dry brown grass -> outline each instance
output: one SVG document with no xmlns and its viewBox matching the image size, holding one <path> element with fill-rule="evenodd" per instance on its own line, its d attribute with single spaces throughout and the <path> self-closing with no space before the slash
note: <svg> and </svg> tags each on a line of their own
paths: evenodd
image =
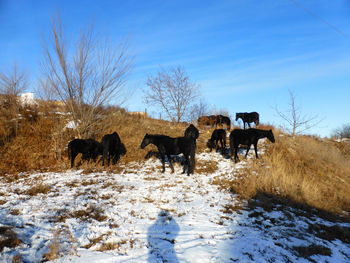
<svg viewBox="0 0 350 263">
<path fill-rule="evenodd" d="M 50 104 L 42 102 L 42 105 L 30 112 L 23 110 L 22 117 L 19 121 L 18 130 L 15 136 L 10 136 L 6 130 L 6 125 L 7 119 L 0 119 L 0 123 L 5 130 L 0 132 L 0 141 L 3 145 L 0 148 L 0 157 L 2 161 L 0 164 L 0 175 L 6 176 L 15 181 L 14 175 L 20 172 L 37 171 L 60 171 L 69 168 L 69 162 L 66 149 L 68 142 L 77 136 L 73 131 L 63 129 L 70 117 L 66 115 L 55 114 L 54 111 L 63 111 L 59 109 L 52 108 Z M 119 109 L 115 110 L 106 111 L 104 122 L 96 129 L 92 135 L 93 139 L 100 140 L 104 134 L 117 131 L 121 138 L 127 149 L 127 154 L 121 158 L 118 164 L 109 168 L 112 172 L 121 171 L 120 164 L 143 160 L 147 152 L 156 148 L 149 146 L 144 150 L 140 150 L 140 145 L 145 133 L 164 134 L 171 136 L 182 136 L 187 124 L 181 123 L 175 123 L 147 118 L 141 118 L 129 114 Z M 94 172 L 102 165 L 93 163 L 88 164 L 84 163 L 83 167 L 86 173 Z M 79 154 L 76 163 L 78 163 L 80 158 Z"/>
<path fill-rule="evenodd" d="M 218 168 L 218 163 L 216 161 L 212 160 L 209 160 L 205 161 L 197 161 L 196 165 L 196 169 L 195 172 L 199 174 L 207 174 L 214 173 Z"/>
<path fill-rule="evenodd" d="M 58 228 L 54 230 L 52 239 L 50 241 L 47 251 L 43 256 L 43 261 L 48 261 L 56 259 L 63 255 L 64 253 L 66 254 L 67 252 L 62 250 L 62 246 L 61 245 L 63 240 L 69 240 L 72 244 L 72 248 L 76 247 L 73 244 L 77 242 L 76 240 L 69 229 L 66 225 Z"/>
<path fill-rule="evenodd" d="M 128 240 L 122 240 L 118 242 L 110 242 L 102 243 L 98 249 L 97 250 L 97 251 L 101 251 L 118 250 L 119 251 L 121 247 L 122 246 L 128 243 Z"/>
<path fill-rule="evenodd" d="M 5 248 L 3 247 L 13 248 L 17 246 L 22 243 L 21 240 L 18 239 L 17 234 L 13 231 L 11 227 L 7 227 L 4 226 L 0 227 L 0 252 Z"/>
<path fill-rule="evenodd" d="M 2 160 L 0 164 L 0 174 L 10 177 L 14 174 L 21 172 L 25 172 L 34 170 L 39 171 L 46 171 L 52 169 L 53 167 L 57 170 L 60 166 L 58 162 L 57 150 L 56 146 L 60 143 L 63 144 L 63 137 L 66 136 L 63 132 L 58 136 L 56 132 L 62 124 L 61 117 L 54 114 L 39 114 L 39 109 L 34 109 L 30 111 L 24 109 L 21 113 L 21 117 L 18 121 L 19 123 L 17 133 L 4 141 L 5 135 L 0 135 L 0 140 L 3 140 L 4 145 L 0 149 L 0 156 Z M 34 114 L 36 118 L 32 118 Z"/>
<path fill-rule="evenodd" d="M 82 221 L 86 221 L 92 219 L 93 219 L 100 222 L 107 220 L 108 218 L 104 213 L 103 209 L 102 208 L 91 205 L 86 208 L 87 209 L 76 210 L 71 212 L 65 211 L 59 216 L 57 218 L 57 222 L 65 222 L 66 219 L 71 218 L 76 218 L 81 220 Z"/>
<path fill-rule="evenodd" d="M 43 259 L 46 261 L 48 261 L 56 259 L 59 257 L 59 251 L 60 247 L 59 238 L 59 231 L 56 231 L 54 234 L 53 239 L 52 239 L 48 248 L 48 252 L 47 252 L 43 255 Z"/>
<path fill-rule="evenodd" d="M 39 184 L 32 187 L 25 191 L 25 194 L 32 196 L 35 196 L 39 194 L 46 194 L 50 191 L 51 187 L 45 184 L 41 183 L 39 183 Z"/>
<path fill-rule="evenodd" d="M 250 198 L 254 196 L 259 192 L 267 193 L 286 198 L 296 202 L 327 211 L 341 213 L 350 211 L 350 164 L 348 156 L 345 156 L 339 148 L 335 146 L 333 142 L 327 141 L 322 141 L 316 138 L 304 136 L 298 136 L 294 138 L 286 136 L 276 136 L 276 143 L 268 145 L 266 152 L 259 161 L 253 162 L 252 166 L 246 169 L 238 181 L 230 182 L 225 181 L 225 187 L 230 187 L 242 196 L 246 198 Z"/>
<path fill-rule="evenodd" d="M 4 134 L 0 132 L 0 142 L 5 143 L 0 149 L 0 157 L 2 161 L 0 164 L 0 175 L 5 175 L 11 180 L 17 180 L 13 176 L 21 172 L 40 171 L 61 171 L 70 167 L 66 149 L 69 141 L 77 137 L 73 130 L 65 130 L 64 128 L 69 119 L 69 115 L 56 114 L 55 112 L 64 112 L 62 108 L 55 104 L 42 101 L 39 106 L 31 111 L 22 111 L 23 118 L 19 122 L 19 126 L 16 135 L 11 137 L 4 130 Z M 156 150 L 156 147 L 151 145 L 144 150 L 140 149 L 140 145 L 143 138 L 146 133 L 153 134 L 162 134 L 174 137 L 183 136 L 184 132 L 189 123 L 176 123 L 144 117 L 142 118 L 128 113 L 124 110 L 110 108 L 112 109 L 106 109 L 104 119 L 101 124 L 92 133 L 90 137 L 99 141 L 103 135 L 117 131 L 126 147 L 127 151 L 126 155 L 121 157 L 120 161 L 115 165 L 107 169 L 111 172 L 123 172 L 124 164 L 132 162 L 139 162 L 144 160 L 146 155 L 149 151 Z M 197 153 L 206 150 L 206 141 L 210 136 L 213 129 L 201 129 L 201 134 L 197 142 Z M 83 162 L 81 166 L 85 173 L 97 172 L 106 169 L 101 166 L 101 162 L 95 163 L 89 163 Z M 77 156 L 76 163 L 79 163 L 80 155 Z M 7 140 L 2 140 L 5 136 Z"/>
</svg>

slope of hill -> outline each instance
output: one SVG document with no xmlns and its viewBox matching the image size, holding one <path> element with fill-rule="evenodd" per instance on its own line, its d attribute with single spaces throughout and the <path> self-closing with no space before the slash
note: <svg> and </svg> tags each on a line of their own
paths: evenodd
<svg viewBox="0 0 350 263">
<path fill-rule="evenodd" d="M 144 161 L 129 162 L 121 165 L 117 172 L 108 171 L 70 170 L 63 172 L 35 173 L 24 173 L 19 175 L 17 180 L 10 184 L 3 178 L 0 184 L 1 203 L 0 218 L 2 236 L 0 258 L 5 262 L 21 259 L 25 262 L 40 262 L 45 259 L 57 262 L 254 262 L 350 262 L 350 222 L 342 218 L 320 216 L 315 209 L 307 211 L 302 207 L 284 205 L 271 195 L 256 196 L 248 201 L 244 201 L 224 186 L 223 182 L 234 181 L 242 177 L 247 167 L 251 167 L 256 161 L 250 155 L 248 159 L 236 164 L 219 153 L 201 153 L 197 154 L 197 172 L 189 177 L 180 173 L 182 169 L 176 164 L 174 175 L 168 168 L 164 174 L 160 173 L 160 162 L 154 158 Z M 268 150 L 261 146 L 260 154 Z"/>
<path fill-rule="evenodd" d="M 0 238 L 0 262 L 40 262 L 45 260 L 59 262 L 282 262 L 350 262 L 350 224 L 349 220 L 350 202 L 350 144 L 346 141 L 335 141 L 303 136 L 293 138 L 274 129 L 276 143 L 259 142 L 259 159 L 252 158 L 252 151 L 248 159 L 236 164 L 228 158 L 227 154 L 206 151 L 206 141 L 213 130 L 201 127 L 201 134 L 197 143 L 197 164 L 195 174 L 189 177 L 181 174 L 181 158 L 175 158 L 176 167 L 173 175 L 168 168 L 164 174 L 160 173 L 160 163 L 155 156 L 145 161 L 147 151 L 156 149 L 149 145 L 145 151 L 138 148 L 145 133 L 165 134 L 174 137 L 182 135 L 188 123 L 175 123 L 130 115 L 119 109 L 106 109 L 102 124 L 90 135 L 99 141 L 104 134 L 117 130 L 128 151 L 117 165 L 106 169 L 97 164 L 83 164 L 77 169 L 69 170 L 66 149 L 67 143 L 76 136 L 75 131 L 64 128 L 70 120 L 69 115 L 53 108 L 22 109 L 16 125 L 15 133 L 6 126 L 13 127 L 12 122 L 5 118 L 1 118 L 0 147 Z M 274 127 L 259 125 L 263 129 L 269 129 Z"/>
</svg>

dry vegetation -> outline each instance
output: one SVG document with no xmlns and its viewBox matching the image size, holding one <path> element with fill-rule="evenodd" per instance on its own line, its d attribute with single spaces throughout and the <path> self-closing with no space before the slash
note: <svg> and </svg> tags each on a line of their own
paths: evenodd
<svg viewBox="0 0 350 263">
<path fill-rule="evenodd" d="M 8 176 L 8 180 L 16 180 L 16 174 L 21 172 L 38 171 L 55 171 L 64 170 L 69 168 L 69 163 L 67 155 L 67 145 L 70 140 L 77 138 L 77 134 L 72 129 L 63 129 L 70 119 L 69 114 L 65 114 L 61 106 L 54 103 L 43 102 L 39 102 L 39 105 L 31 108 L 25 107 L 20 109 L 20 115 L 18 120 L 16 134 L 11 131 L 11 119 L 0 118 L 0 127 L 5 127 L 9 126 L 9 128 L 0 130 L 0 156 L 2 160 L 0 164 L 0 174 Z M 140 150 L 140 145 L 145 133 L 156 134 L 164 134 L 175 137 L 182 136 L 184 131 L 188 124 L 184 123 L 172 123 L 167 121 L 150 119 L 150 118 L 128 114 L 124 109 L 111 107 L 104 109 L 100 128 L 94 130 L 91 137 L 99 141 L 104 134 L 117 131 L 126 147 L 127 151 L 126 155 L 122 157 L 118 164 L 111 168 L 113 172 L 124 164 L 134 161 L 143 161 L 148 151 L 157 149 L 149 145 L 145 150 Z M 87 163 L 83 163 L 81 167 L 87 172 L 93 172 L 101 169 L 101 164 Z M 204 148 L 204 144 L 199 143 L 200 147 Z M 78 156 L 76 163 L 80 161 Z"/>
<path fill-rule="evenodd" d="M 293 201 L 306 204 L 313 207 L 339 213 L 350 210 L 350 194 L 348 190 L 350 185 L 350 142 L 338 142 L 303 136 L 290 137 L 275 129 L 276 144 L 267 144 L 266 153 L 243 172 L 238 180 L 231 182 L 217 180 L 224 187 L 232 189 L 243 197 L 250 198 L 261 192 L 283 197 Z M 16 134 L 12 132 L 11 120 L 4 118 L 0 119 L 0 126 L 8 128 L 0 130 L 0 154 L 2 161 L 0 165 L 0 174 L 5 175 L 9 181 L 14 180 L 19 172 L 40 171 L 55 171 L 68 169 L 69 165 L 66 149 L 68 142 L 76 136 L 73 130 L 63 128 L 70 119 L 69 114 L 65 114 L 61 107 L 54 103 L 40 102 L 36 107 L 23 107 L 19 109 L 20 116 L 16 124 Z M 149 145 L 145 150 L 141 150 L 139 146 L 145 133 L 156 134 L 164 134 L 175 137 L 182 136 L 188 123 L 174 123 L 128 114 L 124 109 L 111 107 L 104 109 L 100 128 L 95 130 L 92 136 L 95 140 L 100 140 L 104 134 L 117 131 L 126 147 L 127 153 L 116 165 L 109 168 L 107 172 L 116 172 L 124 170 L 126 163 L 143 161 L 148 152 L 157 149 Z M 197 142 L 197 152 L 205 151 L 207 140 L 210 136 L 212 131 L 202 127 L 200 136 Z M 217 169 L 217 164 L 213 162 L 203 163 L 197 162 L 197 172 L 203 174 L 213 172 Z M 28 194 L 33 195 L 50 191 L 49 187 L 45 185 L 37 185 L 28 190 Z M 101 164 L 83 163 L 82 167 L 88 173 L 102 170 Z M 272 125 L 259 125 L 263 129 L 273 129 Z M 7 110 L 1 107 L 2 112 Z"/>
<path fill-rule="evenodd" d="M 1 227 L 0 228 L 0 253 L 4 248 L 5 247 L 12 248 L 18 246 L 21 242 L 18 238 L 16 233 L 13 231 L 11 227 L 7 227 L 3 226 Z"/>
<path fill-rule="evenodd" d="M 350 144 L 340 146 L 338 143 L 307 136 L 298 136 L 294 138 L 286 135 L 277 136 L 276 144 L 269 144 L 266 152 L 260 160 L 254 162 L 239 179 L 233 182 L 223 182 L 224 187 L 229 187 L 245 198 L 251 198 L 255 196 L 259 193 L 265 193 L 290 200 L 290 201 L 327 211 L 343 214 L 347 214 L 350 210 L 350 169 L 349 154 Z M 277 130 L 274 134 L 279 134 Z"/>
</svg>

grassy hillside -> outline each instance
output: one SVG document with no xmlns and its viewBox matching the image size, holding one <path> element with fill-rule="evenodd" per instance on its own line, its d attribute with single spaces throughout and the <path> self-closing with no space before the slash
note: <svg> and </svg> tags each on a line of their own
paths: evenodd
<svg viewBox="0 0 350 263">
<path fill-rule="evenodd" d="M 225 181 L 218 179 L 217 183 L 240 194 L 244 198 L 250 198 L 259 193 L 265 193 L 285 198 L 289 200 L 332 212 L 343 213 L 350 210 L 350 142 L 338 142 L 305 136 L 298 136 L 293 138 L 274 129 L 276 144 L 266 143 L 265 154 L 258 160 L 253 159 L 249 166 L 239 175 L 234 175 L 239 178 L 232 181 Z M 68 142 L 76 136 L 74 130 L 63 129 L 69 120 L 69 114 L 62 114 L 59 108 L 47 103 L 41 103 L 39 107 L 28 109 L 21 109 L 16 129 L 16 135 L 10 128 L 14 126 L 6 118 L 0 119 L 2 128 L 1 132 L 2 144 L 0 148 L 0 173 L 11 181 L 16 179 L 16 174 L 21 172 L 38 171 L 58 171 L 70 168 L 66 149 Z M 104 134 L 117 131 L 127 149 L 127 154 L 121 158 L 119 164 L 108 169 L 117 171 L 121 164 L 143 160 L 148 151 L 155 149 L 152 145 L 143 150 L 140 149 L 140 144 L 145 133 L 156 134 L 164 134 L 175 137 L 182 136 L 188 124 L 184 123 L 175 123 L 132 115 L 121 109 L 110 109 L 105 113 L 102 125 L 92 136 L 95 140 L 100 140 Z M 197 153 L 206 150 L 206 142 L 211 134 L 211 129 L 201 128 L 201 135 L 197 143 Z M 217 170 L 217 164 L 209 162 L 205 165 L 198 165 L 197 173 L 205 173 Z M 101 164 L 82 164 L 82 168 L 88 171 L 102 170 Z M 261 129 L 269 129 L 274 127 L 260 125 Z"/>
<path fill-rule="evenodd" d="M 284 198 L 293 202 L 332 212 L 349 215 L 350 207 L 350 157 L 349 153 L 350 147 L 350 142 L 336 142 L 329 140 L 321 140 L 318 138 L 306 136 L 297 136 L 294 138 L 276 131 L 276 143 L 267 145 L 265 154 L 259 160 L 253 161 L 243 174 L 239 175 L 239 179 L 231 182 L 222 182 L 223 186 L 231 189 L 238 193 L 243 197 L 248 199 L 260 193 L 264 193 Z"/>
</svg>

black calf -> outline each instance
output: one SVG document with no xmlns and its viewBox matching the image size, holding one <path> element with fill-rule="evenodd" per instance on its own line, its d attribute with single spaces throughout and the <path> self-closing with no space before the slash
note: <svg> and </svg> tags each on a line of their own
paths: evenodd
<svg viewBox="0 0 350 263">
<path fill-rule="evenodd" d="M 256 157 L 257 158 L 258 158 L 257 147 L 258 140 L 262 138 L 266 138 L 267 137 L 270 141 L 274 143 L 275 141 L 274 136 L 272 132 L 272 130 L 263 130 L 251 128 L 246 130 L 238 129 L 233 130 L 230 135 L 230 147 L 231 159 L 234 153 L 235 162 L 239 161 L 238 154 L 237 156 L 238 150 L 238 148 L 240 144 L 247 145 L 247 150 L 245 156 L 246 158 L 247 156 L 249 151 L 252 143 L 254 146 Z"/>
<path fill-rule="evenodd" d="M 70 141 L 68 145 L 68 155 L 71 162 L 71 168 L 75 167 L 74 166 L 74 161 L 77 155 L 80 153 L 82 154 L 82 160 L 86 160 L 88 161 L 91 159 L 95 161 L 99 155 L 102 155 L 103 149 L 102 145 L 98 142 L 92 139 L 75 139 L 71 141 Z"/>
<path fill-rule="evenodd" d="M 104 135 L 101 142 L 103 147 L 103 154 L 102 163 L 103 167 L 105 164 L 105 160 L 107 160 L 107 164 L 109 167 L 110 163 L 110 159 L 112 159 L 112 165 L 116 164 L 120 157 L 121 156 L 126 154 L 126 149 L 124 144 L 122 143 L 120 138 L 116 131 L 115 133 Z"/>
<path fill-rule="evenodd" d="M 212 134 L 210 139 L 207 142 L 207 146 L 210 150 L 211 152 L 214 147 L 217 151 L 218 149 L 218 145 L 220 141 L 221 147 L 223 149 L 227 148 L 226 147 L 226 131 L 223 129 L 215 129 Z"/>
</svg>

